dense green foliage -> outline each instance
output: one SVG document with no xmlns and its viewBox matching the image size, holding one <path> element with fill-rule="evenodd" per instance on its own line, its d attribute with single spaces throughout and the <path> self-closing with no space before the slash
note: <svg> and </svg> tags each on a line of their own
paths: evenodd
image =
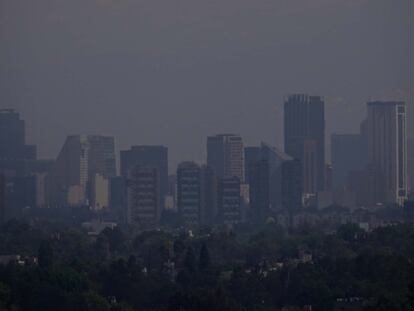
<svg viewBox="0 0 414 311">
<path fill-rule="evenodd" d="M 400 310 L 405 311 L 414 310 L 414 226 L 405 224 L 381 228 L 369 233 L 364 232 L 354 225 L 344 225 L 334 234 L 325 234 L 315 228 L 305 228 L 287 233 L 271 223 L 259 229 L 241 228 L 235 231 L 203 229 L 193 237 L 181 232 L 165 232 L 161 231 L 145 232 L 131 238 L 129 234 L 118 229 L 105 229 L 98 237 L 90 237 L 79 229 L 58 229 L 46 224 L 30 225 L 12 221 L 0 228 L 0 254 L 19 254 L 23 256 L 37 256 L 38 264 L 16 264 L 0 265 L 0 310 L 76 310 L 80 311 L 121 310 L 224 310 L 306 310 L 306 306 L 312 306 L 314 310 Z"/>
</svg>

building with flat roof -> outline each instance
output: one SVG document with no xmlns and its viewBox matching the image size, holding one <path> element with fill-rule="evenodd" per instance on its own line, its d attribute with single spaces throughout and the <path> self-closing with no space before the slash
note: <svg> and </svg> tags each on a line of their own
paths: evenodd
<svg viewBox="0 0 414 311">
<path fill-rule="evenodd" d="M 391 203 L 403 205 L 408 196 L 407 167 L 407 148 L 406 125 L 406 106 L 404 102 L 383 101 L 367 102 L 368 114 L 368 136 L 369 164 L 375 174 L 374 183 L 374 193 L 375 203 Z"/>
</svg>

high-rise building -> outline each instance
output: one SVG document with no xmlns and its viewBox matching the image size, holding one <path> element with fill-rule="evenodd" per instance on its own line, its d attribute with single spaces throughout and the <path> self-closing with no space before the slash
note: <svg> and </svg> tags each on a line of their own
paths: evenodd
<svg viewBox="0 0 414 311">
<path fill-rule="evenodd" d="M 283 179 L 282 187 L 282 191 L 281 195 L 283 208 L 288 210 L 292 210 L 300 208 L 303 206 L 303 200 L 302 196 L 303 192 L 302 171 L 303 173 L 301 161 L 297 159 L 293 159 L 286 161 L 282 164 L 282 181 Z"/>
<path fill-rule="evenodd" d="M 160 195 L 159 202 L 161 202 L 161 206 L 164 207 L 164 199 L 168 191 L 168 148 L 164 146 L 154 146 L 143 145 L 139 146 L 132 146 L 130 150 L 121 151 L 121 159 L 120 163 L 121 169 L 121 176 L 127 178 L 129 170 L 133 169 L 137 167 L 150 167 L 157 168 L 159 172 L 160 176 Z"/>
<path fill-rule="evenodd" d="M 242 138 L 238 135 L 232 134 L 221 134 L 219 135 L 207 137 L 207 165 L 214 170 L 218 178 L 235 176 L 239 178 L 240 181 L 244 182 L 244 151 Z"/>
<path fill-rule="evenodd" d="M 255 163 L 261 160 L 262 158 L 262 154 L 261 150 L 262 150 L 260 146 L 252 146 L 248 147 L 244 147 L 244 163 L 245 179 L 245 183 L 248 184 L 250 183 L 250 175 L 249 177 L 250 166 Z"/>
<path fill-rule="evenodd" d="M 249 169 L 249 196 L 251 212 L 251 217 L 253 221 L 258 222 L 265 220 L 269 213 L 270 209 L 270 195 L 269 193 L 270 189 L 269 164 L 266 159 L 263 159 L 250 164 Z"/>
<path fill-rule="evenodd" d="M 177 203 L 178 209 L 183 220 L 186 225 L 213 224 L 217 215 L 217 186 L 214 171 L 208 166 L 200 166 L 193 162 L 183 162 L 178 166 L 177 173 Z"/>
<path fill-rule="evenodd" d="M 110 179 L 109 184 L 110 191 L 109 192 L 110 208 L 117 216 L 120 222 L 125 223 L 127 222 L 127 190 L 126 179 L 121 176 L 117 176 Z"/>
<path fill-rule="evenodd" d="M 93 180 L 97 174 L 106 179 L 116 176 L 115 150 L 114 137 L 78 135 L 68 137 L 54 164 L 48 177 L 48 187 L 49 197 L 48 204 L 52 206 L 79 205 L 87 205 L 94 201 L 92 187 Z"/>
<path fill-rule="evenodd" d="M 240 181 L 238 177 L 225 177 L 218 180 L 218 208 L 221 220 L 225 224 L 236 224 L 241 222 L 241 200 L 240 196 L 241 192 Z"/>
<path fill-rule="evenodd" d="M 348 176 L 352 171 L 361 170 L 365 168 L 367 164 L 367 143 L 363 135 L 359 134 L 333 134 L 331 137 L 331 155 L 333 174 L 333 187 L 337 190 L 343 190 L 346 186 Z"/>
<path fill-rule="evenodd" d="M 0 224 L 1 224 L 5 221 L 6 199 L 6 180 L 4 175 L 2 174 L 0 174 Z"/>
<path fill-rule="evenodd" d="M 277 148 L 262 142 L 259 147 L 249 147 L 245 148 L 245 154 L 247 173 L 246 175 L 255 174 L 255 178 L 254 180 L 249 176 L 250 199 L 251 213 L 254 213 L 258 210 L 253 208 L 259 203 L 254 199 L 260 197 L 263 199 L 259 206 L 270 206 L 266 209 L 275 211 L 283 208 L 282 199 L 282 185 L 283 181 L 282 174 L 282 165 L 284 162 L 293 160 L 293 158 Z M 266 175 L 268 179 L 268 186 L 263 188 L 265 183 Z M 264 169 L 267 164 L 267 174 Z M 254 194 L 257 190 L 261 194 Z M 259 215 L 250 215 L 254 218 Z M 258 173 L 262 177 L 258 178 Z"/>
<path fill-rule="evenodd" d="M 159 198 L 160 199 L 160 176 L 158 168 L 139 166 L 136 167 L 128 171 L 128 191 L 127 189 L 128 212 L 127 219 L 129 224 L 133 225 L 140 230 L 145 230 L 154 229 L 159 223 L 161 211 Z"/>
<path fill-rule="evenodd" d="M 186 225 L 199 225 L 201 221 L 201 169 L 195 162 L 184 162 L 179 165 L 177 171 L 177 204 L 178 210 L 183 220 Z"/>
<path fill-rule="evenodd" d="M 318 96 L 310 96 L 303 94 L 290 95 L 285 101 L 284 106 L 284 136 L 285 152 L 291 156 L 301 161 L 303 171 L 304 193 L 313 193 L 324 190 L 325 182 L 325 123 L 324 100 Z"/>
<path fill-rule="evenodd" d="M 36 146 L 26 145 L 25 140 L 25 121 L 20 119 L 20 115 L 15 111 L 11 109 L 0 109 L 0 160 L 34 160 L 36 157 Z"/>
<path fill-rule="evenodd" d="M 414 138 L 410 138 L 408 139 L 407 148 L 407 159 L 408 177 L 408 181 L 409 191 L 410 195 L 414 194 Z"/>
<path fill-rule="evenodd" d="M 369 164 L 375 175 L 374 191 L 375 203 L 392 203 L 402 205 L 407 198 L 407 148 L 406 125 L 406 106 L 404 102 L 385 102 L 377 101 L 367 103 L 368 111 L 368 136 L 369 158 Z"/>
</svg>

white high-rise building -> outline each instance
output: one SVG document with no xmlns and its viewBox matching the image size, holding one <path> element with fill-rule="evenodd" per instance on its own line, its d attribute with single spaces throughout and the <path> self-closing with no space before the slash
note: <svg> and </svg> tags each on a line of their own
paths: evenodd
<svg viewBox="0 0 414 311">
<path fill-rule="evenodd" d="M 376 203 L 392 203 L 402 205 L 407 198 L 407 149 L 406 126 L 406 106 L 404 102 L 387 102 L 377 101 L 367 103 L 368 111 L 368 131 L 369 163 L 371 171 L 375 174 L 374 183 L 374 196 Z"/>
</svg>

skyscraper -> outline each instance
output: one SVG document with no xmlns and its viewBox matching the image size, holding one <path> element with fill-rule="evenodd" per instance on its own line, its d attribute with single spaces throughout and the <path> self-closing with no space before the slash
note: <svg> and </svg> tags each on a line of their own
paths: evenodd
<svg viewBox="0 0 414 311">
<path fill-rule="evenodd" d="M 289 210 L 293 210 L 299 208 L 301 208 L 303 204 L 302 199 L 303 188 L 302 175 L 302 166 L 301 162 L 297 159 L 291 159 L 293 160 L 285 161 L 282 165 L 282 181 L 283 179 L 282 187 L 282 191 L 281 195 L 283 208 Z"/>
<path fill-rule="evenodd" d="M 224 224 L 238 224 L 241 220 L 241 210 L 240 185 L 240 181 L 238 177 L 225 177 L 218 180 L 218 207 L 221 219 Z"/>
<path fill-rule="evenodd" d="M 266 159 L 262 159 L 249 165 L 249 195 L 251 212 L 251 216 L 252 220 L 256 222 L 260 222 L 264 220 L 268 215 L 270 208 L 270 196 L 269 191 L 270 185 L 269 168 L 269 164 Z"/>
<path fill-rule="evenodd" d="M 160 196 L 159 194 L 160 190 L 160 181 L 158 168 L 150 167 L 136 166 L 136 167 L 128 171 L 128 188 L 127 192 L 128 210 L 128 214 L 127 219 L 129 224 L 136 226 L 140 230 L 146 230 L 155 228 L 159 223 L 161 213 Z"/>
<path fill-rule="evenodd" d="M 207 165 L 213 168 L 218 178 L 235 176 L 239 178 L 240 181 L 244 181 L 244 151 L 242 138 L 238 135 L 232 134 L 221 134 L 219 135 L 207 137 Z"/>
<path fill-rule="evenodd" d="M 303 94 L 290 95 L 285 101 L 284 106 L 284 136 L 285 152 L 291 156 L 301 161 L 303 171 L 304 193 L 313 193 L 324 190 L 325 182 L 325 123 L 324 100 L 318 96 L 310 96 Z"/>
<path fill-rule="evenodd" d="M 128 171 L 137 167 L 148 167 L 157 168 L 159 172 L 160 176 L 160 196 L 159 201 L 162 207 L 164 207 L 164 198 L 167 193 L 168 189 L 168 148 L 164 146 L 155 146 L 142 145 L 138 146 L 132 146 L 130 150 L 121 151 L 121 159 L 120 163 L 121 169 L 121 174 L 125 179 L 128 175 Z"/>
<path fill-rule="evenodd" d="M 407 148 L 406 125 L 406 107 L 404 102 L 385 102 L 377 101 L 367 103 L 368 111 L 368 136 L 369 158 L 369 164 L 375 175 L 374 192 L 375 203 L 393 203 L 402 205 L 407 198 Z"/>
<path fill-rule="evenodd" d="M 93 194 L 91 187 L 97 175 L 102 177 L 108 179 L 116 175 L 115 153 L 114 137 L 95 136 L 79 135 L 68 137 L 54 164 L 48 177 L 49 205 L 56 206 L 75 205 L 83 205 L 88 203 L 94 201 Z M 109 196 L 109 188 L 107 191 Z"/>
<path fill-rule="evenodd" d="M 251 146 L 249 147 L 245 147 L 244 150 L 244 163 L 245 179 L 245 183 L 249 184 L 250 183 L 250 179 L 249 172 L 250 171 L 249 167 L 253 164 L 261 160 L 262 159 L 262 155 L 260 146 Z"/>
<path fill-rule="evenodd" d="M 25 140 L 25 121 L 20 119 L 20 115 L 15 111 L 11 109 L 2 109 L 0 112 L 0 160 L 4 161 L 9 160 L 9 161 L 16 160 L 32 160 L 36 159 L 36 146 L 26 145 Z"/>
<path fill-rule="evenodd" d="M 410 195 L 413 195 L 414 191 L 414 139 L 410 138 L 409 140 L 408 138 L 407 148 L 408 152 L 407 153 L 407 159 L 408 177 L 408 183 Z"/>
<path fill-rule="evenodd" d="M 365 169 L 367 162 L 367 143 L 363 135 L 359 134 L 333 134 L 331 137 L 331 155 L 333 174 L 333 185 L 336 190 L 342 190 L 345 188 L 349 174 L 353 171 Z"/>
<path fill-rule="evenodd" d="M 262 142 L 259 147 L 249 147 L 245 148 L 246 168 L 251 168 L 246 171 L 249 177 L 250 197 L 250 204 L 252 208 L 251 212 L 254 213 L 258 211 L 254 206 L 268 206 L 269 209 L 274 211 L 283 208 L 282 199 L 282 184 L 284 181 L 282 174 L 282 165 L 287 161 L 293 160 L 293 158 L 277 148 Z M 260 204 L 255 200 L 259 197 L 263 199 Z M 265 181 L 266 177 L 268 179 L 267 184 Z M 267 172 L 265 172 L 265 167 L 267 167 Z"/>
<path fill-rule="evenodd" d="M 179 212 L 183 220 L 186 225 L 212 224 L 215 219 L 217 211 L 217 186 L 215 176 L 213 170 L 207 166 L 200 166 L 193 162 L 183 162 L 178 166 L 177 173 L 177 204 Z"/>
<path fill-rule="evenodd" d="M 4 175 L 0 173 L 0 224 L 2 224 L 3 223 L 5 219 L 6 199 L 6 180 Z"/>
<path fill-rule="evenodd" d="M 177 204 L 178 210 L 183 220 L 186 225 L 199 225 L 201 217 L 201 169 L 195 162 L 184 162 L 179 165 L 177 171 Z"/>
</svg>

